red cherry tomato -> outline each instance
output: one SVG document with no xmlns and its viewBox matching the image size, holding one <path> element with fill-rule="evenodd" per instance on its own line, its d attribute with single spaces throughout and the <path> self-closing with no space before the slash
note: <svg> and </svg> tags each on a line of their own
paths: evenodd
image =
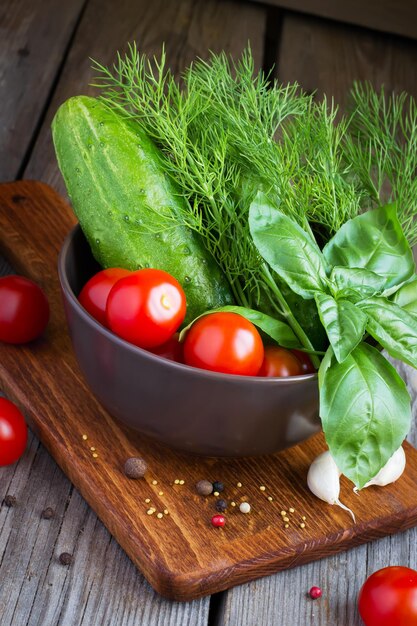
<svg viewBox="0 0 417 626">
<path fill-rule="evenodd" d="M 255 376 L 258 372 L 263 360 L 264 350 L 261 338 L 257 330 L 253 324 L 240 315 L 228 312 L 219 312 L 206 315 L 195 322 L 187 333 L 184 345 L 184 355 L 185 363 L 192 366 L 223 373 Z"/>
<path fill-rule="evenodd" d="M 45 331 L 49 318 L 49 305 L 45 294 L 37 284 L 26 278 L 14 275 L 0 277 L 0 341 L 13 344 L 20 344 L 29 342 L 37 338 Z"/>
<path fill-rule="evenodd" d="M 179 341 L 179 333 L 174 333 L 174 335 L 165 343 L 150 350 L 152 353 L 165 358 L 171 360 L 178 362 L 183 363 L 183 345 Z"/>
<path fill-rule="evenodd" d="M 417 626 L 417 571 L 406 567 L 393 566 L 381 569 L 370 576 L 364 584 L 359 594 L 359 612 L 366 626 Z"/>
<path fill-rule="evenodd" d="M 166 272 L 158 269 L 144 269 L 132 273 L 118 281 L 111 290 L 108 298 L 106 312 L 108 324 L 112 331 L 124 339 L 142 348 L 153 348 L 166 342 L 180 326 L 184 319 L 186 310 L 186 301 L 184 292 L 176 279 Z"/>
<path fill-rule="evenodd" d="M 106 308 L 107 299 L 111 289 L 117 281 L 131 273 L 129 270 L 118 268 L 110 268 L 97 272 L 84 286 L 79 295 L 79 302 L 98 322 L 107 327 Z"/>
<path fill-rule="evenodd" d="M 317 372 L 311 361 L 310 356 L 306 353 L 300 350 L 292 349 L 291 351 L 296 357 L 299 361 L 301 365 L 302 370 L 302 374 L 307 374 Z"/>
<path fill-rule="evenodd" d="M 263 362 L 259 372 L 257 376 L 270 377 L 286 377 L 299 375 L 303 374 L 301 363 L 291 351 L 278 346 L 267 346 L 265 349 L 265 354 Z"/>
<path fill-rule="evenodd" d="M 11 464 L 18 460 L 25 450 L 27 441 L 27 428 L 24 417 L 15 404 L 4 398 L 0 398 L 0 467 Z"/>
</svg>

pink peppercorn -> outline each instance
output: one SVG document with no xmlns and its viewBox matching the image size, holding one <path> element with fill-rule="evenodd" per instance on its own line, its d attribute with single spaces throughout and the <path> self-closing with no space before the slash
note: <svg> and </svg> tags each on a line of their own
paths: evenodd
<svg viewBox="0 0 417 626">
<path fill-rule="evenodd" d="M 314 586 L 310 589 L 309 593 L 310 597 L 314 600 L 320 598 L 322 595 L 322 591 L 320 587 Z"/>
<path fill-rule="evenodd" d="M 211 520 L 212 525 L 215 527 L 222 527 L 224 526 L 226 522 L 226 518 L 222 515 L 214 515 Z"/>
</svg>

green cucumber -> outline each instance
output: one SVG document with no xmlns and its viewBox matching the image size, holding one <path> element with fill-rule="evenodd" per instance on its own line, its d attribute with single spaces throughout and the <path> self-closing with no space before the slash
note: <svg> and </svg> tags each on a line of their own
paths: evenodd
<svg viewBox="0 0 417 626">
<path fill-rule="evenodd" d="M 111 110 L 100 101 L 91 97 L 79 96 L 68 99 L 58 110 L 52 124 L 52 132 L 57 159 L 75 213 L 96 259 L 102 267 L 121 267 L 133 270 L 149 267 L 162 269 L 175 276 L 184 289 L 187 300 L 187 321 L 190 321 L 205 311 L 232 303 L 233 299 L 228 282 L 213 258 L 204 246 L 197 233 L 181 223 L 180 215 L 187 211 L 186 202 L 173 182 L 163 171 L 158 149 L 137 123 Z"/>
</svg>

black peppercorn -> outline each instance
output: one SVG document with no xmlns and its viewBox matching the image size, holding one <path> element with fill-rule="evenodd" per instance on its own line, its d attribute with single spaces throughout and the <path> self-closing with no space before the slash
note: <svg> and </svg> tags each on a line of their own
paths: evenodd
<svg viewBox="0 0 417 626">
<path fill-rule="evenodd" d="M 214 482 L 213 483 L 213 491 L 216 492 L 220 493 L 221 492 L 224 490 L 224 485 L 222 482 L 216 481 Z"/>
<path fill-rule="evenodd" d="M 41 516 L 42 519 L 46 519 L 48 520 L 53 518 L 54 516 L 54 510 L 50 507 L 48 507 L 42 511 Z"/>
<path fill-rule="evenodd" d="M 15 496 L 8 494 L 4 497 L 3 503 L 8 507 L 13 507 L 16 505 L 17 501 Z"/>
<path fill-rule="evenodd" d="M 223 499 L 218 499 L 215 504 L 215 507 L 218 512 L 224 512 L 227 508 L 227 501 Z"/>
<path fill-rule="evenodd" d="M 73 558 L 71 554 L 65 552 L 61 554 L 60 553 L 59 560 L 62 565 L 70 565 L 72 562 Z"/>
</svg>

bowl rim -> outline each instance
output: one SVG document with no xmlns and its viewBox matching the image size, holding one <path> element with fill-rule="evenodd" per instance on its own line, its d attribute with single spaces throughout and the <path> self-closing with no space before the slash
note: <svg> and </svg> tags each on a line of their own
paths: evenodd
<svg viewBox="0 0 417 626">
<path fill-rule="evenodd" d="M 111 341 L 121 346 L 121 348 L 142 356 L 152 361 L 183 372 L 188 375 L 217 380 L 238 383 L 244 382 L 252 386 L 275 385 L 282 384 L 286 386 L 318 379 L 318 372 L 296 376 L 278 377 L 249 376 L 217 372 L 194 367 L 165 358 L 133 344 L 121 338 L 101 324 L 82 307 L 69 282 L 65 269 L 65 263 L 69 249 L 76 233 L 83 230 L 78 222 L 69 232 L 65 238 L 58 255 L 58 274 L 62 290 L 73 306 L 88 325 Z"/>
</svg>

